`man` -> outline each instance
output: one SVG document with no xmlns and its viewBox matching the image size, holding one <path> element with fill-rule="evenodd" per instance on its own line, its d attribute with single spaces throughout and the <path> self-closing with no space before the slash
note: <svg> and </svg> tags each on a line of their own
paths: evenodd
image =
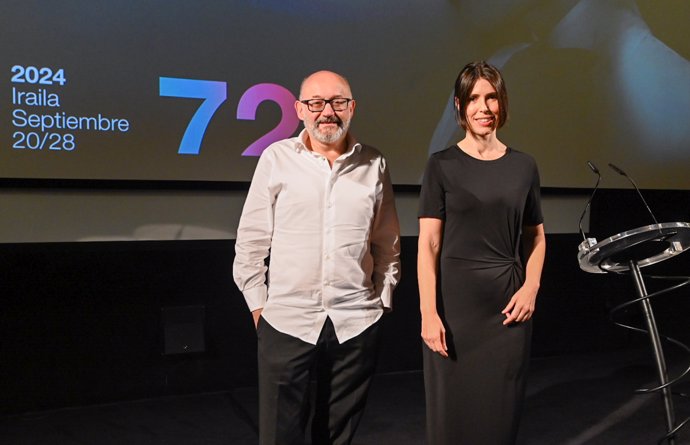
<svg viewBox="0 0 690 445">
<path fill-rule="evenodd" d="M 320 70 L 303 81 L 295 109 L 305 128 L 299 136 L 274 143 L 265 150 L 258 162 L 238 227 L 234 268 L 235 282 L 243 293 L 254 319 L 258 338 L 260 444 L 299 444 L 304 442 L 304 432 L 309 416 L 310 369 L 316 369 L 316 400 L 311 435 L 313 444 L 349 444 L 361 418 L 376 360 L 378 322 L 384 311 L 391 309 L 393 291 L 399 279 L 399 226 L 386 161 L 377 150 L 357 142 L 348 131 L 355 107 L 349 83 L 339 74 Z M 270 254 L 270 266 L 265 264 Z"/>
</svg>

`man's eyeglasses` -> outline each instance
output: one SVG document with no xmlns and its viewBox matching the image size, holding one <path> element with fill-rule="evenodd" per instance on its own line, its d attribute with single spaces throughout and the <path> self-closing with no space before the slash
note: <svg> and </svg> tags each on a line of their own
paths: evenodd
<svg viewBox="0 0 690 445">
<path fill-rule="evenodd" d="M 300 100 L 300 102 L 306 105 L 309 111 L 314 112 L 320 112 L 324 110 L 327 104 L 330 104 L 334 111 L 343 111 L 347 109 L 349 102 L 353 100 L 352 98 L 334 98 L 332 99 L 318 99 Z"/>
</svg>

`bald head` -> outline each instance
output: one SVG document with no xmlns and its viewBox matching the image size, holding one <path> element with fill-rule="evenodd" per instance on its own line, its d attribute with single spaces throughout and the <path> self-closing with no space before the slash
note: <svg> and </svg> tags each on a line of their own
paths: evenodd
<svg viewBox="0 0 690 445">
<path fill-rule="evenodd" d="M 327 97 L 322 94 L 323 89 L 331 89 L 335 88 L 340 90 L 340 97 L 352 97 L 351 89 L 349 83 L 345 77 L 333 72 L 324 70 L 315 72 L 304 79 L 301 84 L 299 97 L 301 100 L 313 98 L 317 97 L 322 98 Z"/>
</svg>

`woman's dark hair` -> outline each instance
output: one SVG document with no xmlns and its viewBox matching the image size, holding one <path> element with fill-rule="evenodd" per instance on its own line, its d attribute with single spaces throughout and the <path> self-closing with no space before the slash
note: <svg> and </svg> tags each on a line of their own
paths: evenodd
<svg viewBox="0 0 690 445">
<path fill-rule="evenodd" d="M 454 94 L 456 103 L 454 104 L 456 120 L 463 129 L 467 130 L 468 127 L 466 115 L 466 110 L 469 98 L 476 83 L 480 78 L 487 80 L 493 86 L 496 91 L 499 105 L 499 112 L 497 118 L 497 129 L 502 127 L 508 119 L 508 98 L 506 85 L 501 74 L 498 69 L 484 61 L 478 61 L 467 64 L 460 72 L 456 80 Z"/>
</svg>

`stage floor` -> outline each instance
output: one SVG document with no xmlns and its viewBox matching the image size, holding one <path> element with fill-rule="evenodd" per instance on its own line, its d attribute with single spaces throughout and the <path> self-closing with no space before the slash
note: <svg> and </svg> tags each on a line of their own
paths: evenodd
<svg viewBox="0 0 690 445">
<path fill-rule="evenodd" d="M 619 445 L 654 444 L 663 436 L 665 423 L 661 395 L 633 395 L 634 388 L 654 385 L 656 373 L 650 350 L 639 349 L 602 353 L 532 359 L 526 402 L 519 443 L 541 445 Z M 150 399 L 19 414 L 0 418 L 0 443 L 4 445 L 153 445 L 252 445 L 257 443 L 256 412 L 256 388 L 239 388 L 229 391 Z M 422 372 L 382 374 L 376 376 L 365 415 L 355 440 L 355 445 L 424 445 L 424 397 Z M 674 402 L 678 422 L 690 415 L 690 399 L 675 397 Z M 690 424 L 677 435 L 676 445 L 690 444 Z M 685 367 L 690 357 L 668 360 L 673 372 Z M 678 391 L 690 393 L 690 384 L 687 379 L 676 387 Z"/>
</svg>

